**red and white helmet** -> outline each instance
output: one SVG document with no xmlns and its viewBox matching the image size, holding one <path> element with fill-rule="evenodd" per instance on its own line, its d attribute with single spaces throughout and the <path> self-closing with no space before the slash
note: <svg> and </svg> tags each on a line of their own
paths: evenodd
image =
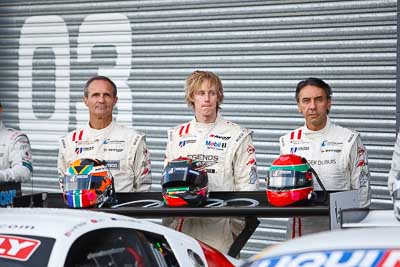
<svg viewBox="0 0 400 267">
<path fill-rule="evenodd" d="M 313 174 L 311 166 L 308 164 L 307 160 L 299 156 L 292 154 L 286 154 L 278 157 L 272 164 L 269 170 L 268 176 L 266 180 L 267 187 L 266 192 L 269 204 L 275 206 L 286 206 L 304 200 L 310 199 L 314 190 L 313 185 Z"/>
</svg>

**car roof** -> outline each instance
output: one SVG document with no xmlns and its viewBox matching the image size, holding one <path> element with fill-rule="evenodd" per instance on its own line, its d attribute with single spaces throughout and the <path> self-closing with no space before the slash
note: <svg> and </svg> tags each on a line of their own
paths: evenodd
<svg viewBox="0 0 400 267">
<path fill-rule="evenodd" d="M 347 249 L 357 249 L 400 248 L 400 239 L 397 237 L 400 236 L 400 227 L 392 227 L 390 228 L 365 228 L 349 229 L 323 232 L 309 235 L 299 238 L 287 241 L 280 244 L 268 247 L 254 257 L 255 260 L 263 257 L 268 257 L 277 256 L 295 253 L 299 253 L 317 251 Z"/>
<path fill-rule="evenodd" d="M 172 230 L 157 224 L 142 220 L 115 214 L 96 211 L 85 210 L 63 209 L 37 208 L 6 208 L 0 210 L 0 217 L 2 218 L 0 224 L 0 233 L 7 233 L 28 235 L 43 236 L 58 239 L 65 236 L 74 234 L 79 235 L 90 230 L 99 229 L 107 227 L 127 227 L 142 230 L 149 230 L 160 233 L 171 233 Z M 174 235 L 179 234 L 174 231 Z"/>
</svg>

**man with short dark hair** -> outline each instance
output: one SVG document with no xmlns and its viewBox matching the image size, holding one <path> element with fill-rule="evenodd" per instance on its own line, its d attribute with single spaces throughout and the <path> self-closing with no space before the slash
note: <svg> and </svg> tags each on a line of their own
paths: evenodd
<svg viewBox="0 0 400 267">
<path fill-rule="evenodd" d="M 339 191 L 356 189 L 359 193 L 359 207 L 368 207 L 370 204 L 370 190 L 367 152 L 361 141 L 360 134 L 353 130 L 339 126 L 333 123 L 328 116 L 331 106 L 331 98 L 332 92 L 330 86 L 322 80 L 317 78 L 309 78 L 298 83 L 296 90 L 296 98 L 298 111 L 303 114 L 305 121 L 305 125 L 285 135 L 280 138 L 280 150 L 281 154 L 295 154 L 306 158 L 307 160 L 315 170 L 326 190 Z M 325 217 L 315 217 L 301 218 L 297 217 L 289 221 L 289 238 L 293 238 L 297 236 L 329 229 L 329 220 Z M 314 187 L 319 188 L 318 183 L 314 182 Z"/>
<path fill-rule="evenodd" d="M 1 116 L 0 118 L 0 182 L 28 182 L 31 178 L 33 170 L 32 165 L 32 157 L 30 143 L 28 137 L 23 133 L 17 130 L 10 128 L 6 128 L 3 123 Z M 3 114 L 3 108 L 0 102 L 0 116 Z"/>
<path fill-rule="evenodd" d="M 89 122 L 86 127 L 73 131 L 66 136 L 60 139 L 60 143 L 58 161 L 58 170 L 60 177 L 64 176 L 69 164 L 77 159 L 86 158 L 105 160 L 114 178 L 116 192 L 126 192 L 149 191 L 151 186 L 151 179 L 149 154 L 145 140 L 145 134 L 122 125 L 117 124 L 112 117 L 113 108 L 116 104 L 118 99 L 117 94 L 117 88 L 113 81 L 104 76 L 95 76 L 88 80 L 85 87 L 83 100 L 89 111 Z"/>
</svg>

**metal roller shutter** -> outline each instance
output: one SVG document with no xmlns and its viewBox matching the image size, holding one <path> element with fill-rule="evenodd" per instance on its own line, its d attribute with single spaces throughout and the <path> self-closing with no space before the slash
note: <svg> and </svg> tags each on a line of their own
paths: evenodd
<svg viewBox="0 0 400 267">
<path fill-rule="evenodd" d="M 0 2 L 0 97 L 5 108 L 4 120 L 7 125 L 21 129 L 29 135 L 33 146 L 34 168 L 33 191 L 58 191 L 56 164 L 58 138 L 86 120 L 86 111 L 81 103 L 84 82 L 92 75 L 99 74 L 110 76 L 119 86 L 118 121 L 146 132 L 151 155 L 154 184 L 153 189 L 158 191 L 167 129 L 191 118 L 191 111 L 184 102 L 183 86 L 185 77 L 195 69 L 206 69 L 216 72 L 222 79 L 226 95 L 222 113 L 227 118 L 253 130 L 260 178 L 264 178 L 269 165 L 279 152 L 278 137 L 304 123 L 297 111 L 294 99 L 294 88 L 298 81 L 309 76 L 321 77 L 331 84 L 334 92 L 331 118 L 342 125 L 360 131 L 369 153 L 369 165 L 372 173 L 373 207 L 390 207 L 390 201 L 386 186 L 395 137 L 396 116 L 396 56 L 397 34 L 397 0 L 337 1 L 233 1 L 189 0 L 167 1 L 24 1 L 16 0 Z M 262 219 L 264 226 L 258 229 L 242 256 L 246 257 L 268 244 L 283 240 L 285 234 L 284 219 Z M 30 192 L 32 184 L 25 184 L 23 189 Z"/>
</svg>

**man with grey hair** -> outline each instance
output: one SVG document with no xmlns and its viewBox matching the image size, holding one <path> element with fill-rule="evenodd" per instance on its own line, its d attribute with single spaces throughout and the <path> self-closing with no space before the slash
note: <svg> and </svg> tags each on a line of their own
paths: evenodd
<svg viewBox="0 0 400 267">
<path fill-rule="evenodd" d="M 150 160 L 145 138 L 145 134 L 122 125 L 117 124 L 113 119 L 112 115 L 113 109 L 117 102 L 117 88 L 114 82 L 106 76 L 94 76 L 87 81 L 85 87 L 83 100 L 89 111 L 89 121 L 86 127 L 72 131 L 60 140 L 58 163 L 58 170 L 60 177 L 64 176 L 67 169 L 72 162 L 78 159 L 87 158 L 93 158 L 105 160 L 114 178 L 115 188 L 117 192 L 126 192 L 149 191 L 151 186 Z"/>
<path fill-rule="evenodd" d="M 10 128 L 6 128 L 3 123 L 1 116 L 0 118 L 0 182 L 28 182 L 31 178 L 33 170 L 32 165 L 32 157 L 30 143 L 28 137 L 23 133 L 17 130 Z M 0 116 L 3 114 L 3 108 L 0 102 Z"/>
</svg>

